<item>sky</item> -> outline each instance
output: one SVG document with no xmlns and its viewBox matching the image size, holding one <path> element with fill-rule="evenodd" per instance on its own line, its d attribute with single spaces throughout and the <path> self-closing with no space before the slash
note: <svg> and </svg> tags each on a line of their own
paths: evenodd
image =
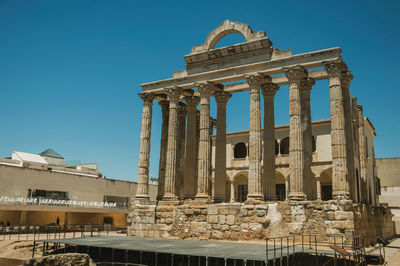
<svg viewBox="0 0 400 266">
<path fill-rule="evenodd" d="M 399 114 L 400 84 L 397 78 L 400 74 L 400 34 L 399 1 L 319 1 L 174 1 L 34 0 L 0 0 L 0 157 L 11 156 L 12 151 L 39 153 L 50 147 L 69 161 L 86 163 L 98 162 L 100 171 L 108 178 L 136 181 L 139 151 L 142 103 L 137 95 L 141 90 L 140 84 L 172 77 L 172 72 L 185 69 L 184 55 L 189 54 L 193 46 L 203 44 L 207 34 L 227 19 L 250 25 L 254 31 L 264 30 L 276 48 L 281 50 L 290 49 L 295 54 L 341 46 L 343 57 L 354 76 L 349 90 L 364 107 L 364 115 L 370 119 L 376 129 L 377 136 L 374 141 L 376 158 L 400 157 L 400 121 Z M 248 129 L 249 94 L 245 92 L 234 94 L 227 106 L 227 132 Z M 311 92 L 311 108 L 313 120 L 330 118 L 328 81 L 317 81 Z M 150 163 L 150 175 L 157 178 L 161 125 L 161 110 L 155 100 L 153 108 Z M 288 124 L 288 86 L 281 86 L 275 98 L 275 119 L 277 125 Z M 237 33 L 222 38 L 217 47 L 243 42 L 244 38 Z M 216 118 L 216 104 L 211 100 L 211 114 Z"/>
</svg>

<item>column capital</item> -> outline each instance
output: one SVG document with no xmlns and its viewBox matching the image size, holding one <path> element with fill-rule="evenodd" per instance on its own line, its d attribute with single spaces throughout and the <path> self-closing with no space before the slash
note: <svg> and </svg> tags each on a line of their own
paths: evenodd
<svg viewBox="0 0 400 266">
<path fill-rule="evenodd" d="M 348 68 L 346 64 L 342 58 L 340 56 L 340 58 L 333 60 L 325 62 L 324 63 L 326 72 L 327 72 L 330 77 L 341 77 L 343 72 L 345 72 L 349 69 Z"/>
<path fill-rule="evenodd" d="M 195 85 L 198 89 L 199 93 L 201 97 L 210 97 L 213 91 L 220 89 L 213 83 L 208 81 L 204 81 L 204 82 L 195 83 Z"/>
<path fill-rule="evenodd" d="M 186 104 L 182 102 L 179 102 L 178 109 L 178 115 L 181 116 L 186 116 L 187 111 L 186 110 Z"/>
<path fill-rule="evenodd" d="M 177 102 L 182 94 L 183 92 L 183 90 L 179 87 L 171 87 L 173 88 L 169 88 L 167 89 L 168 95 L 168 99 L 171 103 L 171 101 Z"/>
<path fill-rule="evenodd" d="M 350 87 L 350 84 L 353 78 L 352 72 L 347 70 L 342 72 L 341 81 L 342 86 L 347 89 Z"/>
<path fill-rule="evenodd" d="M 187 109 L 194 108 L 194 110 L 197 106 L 200 100 L 200 98 L 196 96 L 185 96 L 185 98 L 184 99 L 187 105 L 186 104 Z"/>
<path fill-rule="evenodd" d="M 250 89 L 260 89 L 261 85 L 268 82 L 271 82 L 271 78 L 268 76 L 264 76 L 260 73 L 258 72 L 254 72 L 256 73 L 251 73 L 244 76 L 247 81 L 248 85 L 249 85 Z"/>
<path fill-rule="evenodd" d="M 169 106 L 169 101 L 167 100 L 160 100 L 158 103 L 161 107 L 162 110 L 168 110 Z"/>
<path fill-rule="evenodd" d="M 307 78 L 303 78 L 300 82 L 301 93 L 302 92 L 307 93 L 305 92 L 310 92 L 310 89 L 311 91 L 313 85 L 315 84 L 315 80 L 313 78 L 305 77 Z"/>
<path fill-rule="evenodd" d="M 266 83 L 261 86 L 261 90 L 264 97 L 270 96 L 274 96 L 278 90 L 279 88 L 280 87 L 276 84 L 271 82 L 267 82 L 269 83 Z"/>
<path fill-rule="evenodd" d="M 152 103 L 155 97 L 156 96 L 152 93 L 139 93 L 138 95 L 141 99 L 142 97 L 143 102 L 148 103 Z"/>
<path fill-rule="evenodd" d="M 216 100 L 217 104 L 223 103 L 226 104 L 227 102 L 231 97 L 231 93 L 225 91 L 217 90 L 219 91 L 214 91 L 213 94 Z"/>
<path fill-rule="evenodd" d="M 308 74 L 308 72 L 306 68 L 300 65 L 298 65 L 293 67 L 287 68 L 285 74 L 288 79 L 289 82 L 292 83 L 299 83 L 305 78 L 307 78 Z"/>
</svg>

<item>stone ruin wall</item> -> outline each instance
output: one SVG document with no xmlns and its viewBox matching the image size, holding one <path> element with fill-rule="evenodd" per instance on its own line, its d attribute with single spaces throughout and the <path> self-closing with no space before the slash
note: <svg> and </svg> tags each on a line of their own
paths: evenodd
<svg viewBox="0 0 400 266">
<path fill-rule="evenodd" d="M 354 204 L 350 201 L 337 202 L 333 200 L 328 201 L 278 202 L 273 203 L 257 202 L 209 204 L 201 204 L 194 201 L 179 205 L 166 204 L 160 201 L 158 205 L 147 205 L 135 204 L 128 217 L 128 235 L 140 237 L 186 239 L 242 240 L 263 239 L 282 236 L 307 234 L 330 235 L 334 234 L 347 235 L 359 235 L 373 239 L 380 236 L 386 239 L 393 237 L 394 233 L 394 225 L 391 219 L 392 215 L 388 209 L 383 207 L 372 207 L 361 204 Z"/>
</svg>

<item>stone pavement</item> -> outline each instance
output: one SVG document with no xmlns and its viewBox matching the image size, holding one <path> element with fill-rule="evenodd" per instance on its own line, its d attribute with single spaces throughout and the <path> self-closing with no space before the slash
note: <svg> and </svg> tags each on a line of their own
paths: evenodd
<svg viewBox="0 0 400 266">
<path fill-rule="evenodd" d="M 384 265 L 391 266 L 396 266 L 400 265 L 400 238 L 397 238 L 391 242 L 385 249 L 386 257 L 386 264 Z"/>
</svg>

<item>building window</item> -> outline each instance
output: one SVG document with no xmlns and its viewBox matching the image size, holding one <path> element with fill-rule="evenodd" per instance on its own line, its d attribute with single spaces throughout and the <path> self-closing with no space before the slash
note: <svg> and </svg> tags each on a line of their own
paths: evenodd
<svg viewBox="0 0 400 266">
<path fill-rule="evenodd" d="M 245 143 L 241 142 L 242 143 L 237 143 L 234 148 L 234 158 L 246 158 L 247 156 L 247 148 Z"/>
<path fill-rule="evenodd" d="M 32 190 L 32 198 L 42 198 L 60 200 L 68 200 L 68 192 L 58 191 L 39 190 Z"/>
<path fill-rule="evenodd" d="M 285 137 L 287 138 L 282 139 L 280 145 L 280 153 L 283 155 L 289 154 L 289 137 Z"/>
</svg>

